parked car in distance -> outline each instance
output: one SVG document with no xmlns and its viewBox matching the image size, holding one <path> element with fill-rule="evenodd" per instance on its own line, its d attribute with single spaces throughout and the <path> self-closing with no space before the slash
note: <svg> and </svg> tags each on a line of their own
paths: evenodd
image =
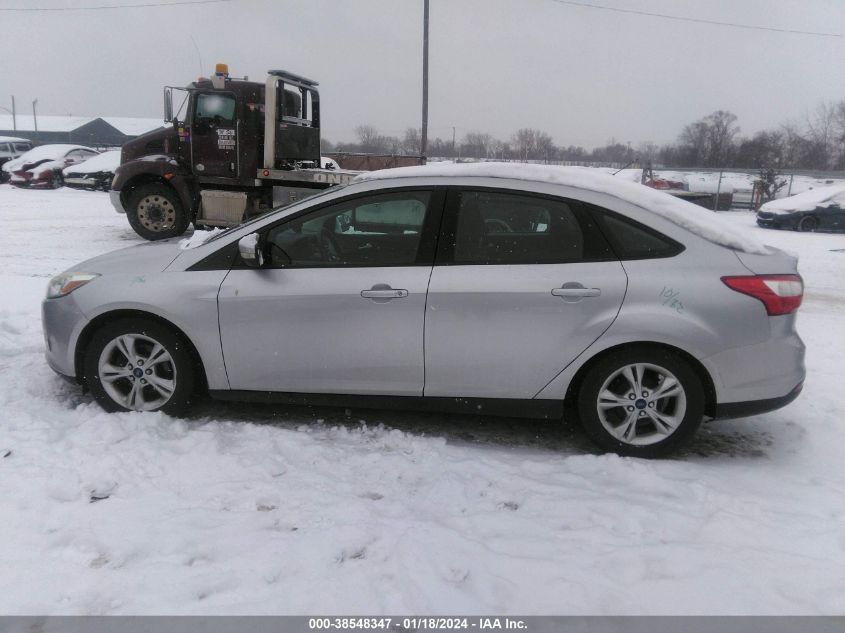
<svg viewBox="0 0 845 633">
<path fill-rule="evenodd" d="M 11 184 L 19 187 L 60 188 L 63 184 L 63 169 L 68 166 L 79 163 L 99 154 L 96 150 L 84 146 L 65 144 L 50 144 L 36 147 L 18 158 L 7 163 L 2 167 L 11 174 Z"/>
<path fill-rule="evenodd" d="M 555 418 L 571 411 L 599 447 L 627 455 L 654 457 L 671 453 L 690 439 L 704 418 L 746 416 L 782 407 L 799 395 L 804 379 L 804 346 L 794 326 L 804 290 L 795 257 L 757 243 L 708 211 L 646 187 L 576 168 L 484 163 L 404 168 L 372 173 L 214 235 L 138 245 L 88 260 L 51 279 L 42 309 L 48 363 L 55 371 L 88 387 L 105 410 L 185 412 L 199 387 L 220 399 L 418 409 Z"/>
<path fill-rule="evenodd" d="M 796 195 L 771 201 L 762 205 L 757 213 L 757 224 L 762 227 L 791 229 L 801 231 L 845 231 L 845 184 L 812 189 Z"/>
<path fill-rule="evenodd" d="M 11 160 L 15 159 L 32 149 L 32 142 L 27 139 L 12 137 L 0 136 L 0 183 L 6 182 L 10 177 L 10 173 L 2 169 L 3 165 Z"/>
<path fill-rule="evenodd" d="M 114 176 L 115 169 L 120 165 L 121 150 L 112 150 L 103 152 L 82 162 L 63 169 L 64 184 L 69 187 L 76 188 L 108 191 Z"/>
</svg>

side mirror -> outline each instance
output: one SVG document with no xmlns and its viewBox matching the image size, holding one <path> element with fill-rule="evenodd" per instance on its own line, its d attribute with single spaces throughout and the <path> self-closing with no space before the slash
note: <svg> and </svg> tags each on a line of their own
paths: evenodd
<svg viewBox="0 0 845 633">
<path fill-rule="evenodd" d="M 241 238 L 238 243 L 239 253 L 241 258 L 246 265 L 253 268 L 261 268 L 264 264 L 264 258 L 259 239 L 259 233 L 252 233 Z"/>
<path fill-rule="evenodd" d="M 165 88 L 164 93 L 164 121 L 169 122 L 173 120 L 172 105 L 172 92 L 170 88 Z"/>
</svg>

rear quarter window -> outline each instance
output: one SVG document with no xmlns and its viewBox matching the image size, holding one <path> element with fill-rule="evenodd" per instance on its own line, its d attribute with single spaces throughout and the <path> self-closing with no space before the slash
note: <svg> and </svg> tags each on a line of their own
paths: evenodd
<svg viewBox="0 0 845 633">
<path fill-rule="evenodd" d="M 626 260 L 660 258 L 674 257 L 685 249 L 683 245 L 651 228 L 637 222 L 631 219 L 603 209 L 592 206 L 591 210 L 601 230 L 619 259 Z"/>
</svg>

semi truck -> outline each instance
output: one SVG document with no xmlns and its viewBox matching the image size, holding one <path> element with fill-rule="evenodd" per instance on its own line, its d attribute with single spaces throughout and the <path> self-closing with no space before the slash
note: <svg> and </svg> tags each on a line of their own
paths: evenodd
<svg viewBox="0 0 845 633">
<path fill-rule="evenodd" d="M 121 162 L 115 173 L 110 192 L 111 202 L 117 211 L 125 214 L 134 231 L 149 241 L 170 238 L 183 234 L 191 223 L 196 227 L 229 227 L 281 205 L 292 202 L 331 186 L 350 182 L 358 172 L 322 168 L 320 151 L 320 102 L 317 82 L 283 70 L 270 70 L 264 83 L 230 77 L 227 64 L 218 64 L 211 78 L 200 78 L 183 88 L 171 86 L 164 87 L 164 120 L 167 125 L 129 141 L 122 147 Z"/>
</svg>

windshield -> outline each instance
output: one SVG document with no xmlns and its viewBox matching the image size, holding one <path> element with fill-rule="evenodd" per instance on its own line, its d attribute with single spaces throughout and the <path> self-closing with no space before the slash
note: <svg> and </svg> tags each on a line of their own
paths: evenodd
<svg viewBox="0 0 845 633">
<path fill-rule="evenodd" d="M 347 185 L 335 185 L 326 189 L 303 200 L 300 200 L 279 206 L 268 212 L 251 219 L 243 223 L 225 230 L 212 236 L 204 243 L 210 243 L 219 239 L 227 235 L 234 230 L 243 228 L 254 224 L 262 220 L 266 219 L 269 213 L 274 213 L 304 202 L 311 202 L 327 195 L 331 193 L 335 193 L 347 187 Z"/>
</svg>

